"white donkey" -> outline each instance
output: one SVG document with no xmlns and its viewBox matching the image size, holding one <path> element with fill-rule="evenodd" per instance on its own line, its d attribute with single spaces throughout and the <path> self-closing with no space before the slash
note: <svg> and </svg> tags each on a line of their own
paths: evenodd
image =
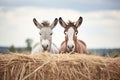
<svg viewBox="0 0 120 80">
<path fill-rule="evenodd" d="M 59 51 L 55 44 L 53 43 L 52 42 L 52 34 L 53 34 L 52 30 L 57 24 L 58 20 L 56 17 L 54 21 L 50 26 L 50 23 L 47 21 L 41 22 L 43 23 L 38 23 L 38 22 L 34 17 L 33 21 L 35 25 L 36 26 L 38 26 L 36 27 L 40 29 L 39 35 L 40 33 L 40 43 L 37 43 L 33 46 L 32 51 L 31 53 L 34 54 L 34 53 L 38 53 L 46 51 L 53 53 L 59 53 Z"/>
</svg>

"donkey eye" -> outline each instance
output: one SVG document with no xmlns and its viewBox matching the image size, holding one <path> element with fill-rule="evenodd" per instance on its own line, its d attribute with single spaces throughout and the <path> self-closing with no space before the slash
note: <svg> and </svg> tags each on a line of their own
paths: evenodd
<svg viewBox="0 0 120 80">
<path fill-rule="evenodd" d="M 79 32 L 75 32 L 75 35 L 79 34 L 77 33 Z"/>
<path fill-rule="evenodd" d="M 50 33 L 51 36 L 53 33 Z"/>
<path fill-rule="evenodd" d="M 40 35 L 42 34 L 40 33 L 39 33 Z"/>
<path fill-rule="evenodd" d="M 64 32 L 65 36 L 67 33 L 68 32 Z"/>
</svg>

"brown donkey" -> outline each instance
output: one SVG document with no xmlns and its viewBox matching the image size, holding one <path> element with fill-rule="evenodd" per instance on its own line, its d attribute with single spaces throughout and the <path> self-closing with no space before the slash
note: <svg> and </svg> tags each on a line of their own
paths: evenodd
<svg viewBox="0 0 120 80">
<path fill-rule="evenodd" d="M 72 22 L 70 21 L 67 23 L 64 22 L 60 16 L 59 21 L 60 25 L 66 30 L 64 30 L 65 36 L 65 41 L 62 42 L 60 50 L 60 53 L 75 53 L 73 52 L 78 53 L 86 53 L 87 54 L 88 53 L 86 45 L 82 40 L 78 40 L 77 37 L 78 30 L 77 29 L 81 24 L 83 20 L 83 18 L 82 17 L 78 17 L 80 18 L 76 21 L 78 22 Z"/>
</svg>

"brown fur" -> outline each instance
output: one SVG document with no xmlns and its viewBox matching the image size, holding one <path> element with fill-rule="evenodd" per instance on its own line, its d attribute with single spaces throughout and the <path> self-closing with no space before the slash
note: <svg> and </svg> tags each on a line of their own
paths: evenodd
<svg viewBox="0 0 120 80">
<path fill-rule="evenodd" d="M 43 21 L 41 24 L 44 26 L 48 27 L 49 25 L 50 27 L 50 23 L 47 21 Z"/>
<path fill-rule="evenodd" d="M 81 40 L 77 40 L 77 42 L 75 44 L 75 52 L 78 53 L 89 53 L 87 51 L 86 44 Z"/>
<path fill-rule="evenodd" d="M 64 34 L 71 26 L 75 31 L 76 32 L 78 33 L 77 27 L 74 25 L 74 22 L 69 21 L 66 26 L 65 31 L 64 29 Z"/>
<path fill-rule="evenodd" d="M 86 44 L 81 40 L 77 40 L 77 42 L 75 42 L 75 51 L 73 52 L 78 53 L 89 53 L 87 51 Z M 61 45 L 60 52 L 61 53 L 67 53 L 65 52 L 69 53 L 67 50 L 67 42 L 65 41 L 63 41 Z"/>
<path fill-rule="evenodd" d="M 77 53 L 83 53 L 87 54 L 88 53 L 86 45 L 82 40 L 78 40 L 77 38 L 78 37 L 74 35 L 78 33 L 77 27 L 78 28 L 75 24 L 75 23 L 70 21 L 65 25 L 67 26 L 63 28 L 65 28 L 64 33 L 67 32 L 70 27 L 72 27 L 74 30 L 75 31 L 74 34 L 73 41 L 74 39 L 75 48 L 74 52 Z M 68 37 L 68 36 L 65 37 L 65 41 L 62 42 L 60 50 L 60 53 L 67 53 L 65 52 L 69 53 L 69 51 L 67 51 L 67 47 Z M 60 22 L 61 24 L 61 21 Z"/>
</svg>

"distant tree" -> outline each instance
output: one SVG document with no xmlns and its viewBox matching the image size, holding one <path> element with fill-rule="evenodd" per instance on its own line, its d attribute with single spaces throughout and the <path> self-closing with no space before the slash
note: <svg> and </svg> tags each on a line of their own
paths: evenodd
<svg viewBox="0 0 120 80">
<path fill-rule="evenodd" d="M 116 51 L 113 51 L 110 55 L 110 57 L 116 58 L 114 57 L 120 57 L 120 52 Z"/>
<path fill-rule="evenodd" d="M 12 52 L 16 52 L 17 51 L 14 45 L 12 45 L 9 47 L 9 51 Z"/>
<path fill-rule="evenodd" d="M 89 51 L 89 55 L 92 55 L 93 53 Z"/>
<path fill-rule="evenodd" d="M 31 45 L 33 41 L 34 40 L 27 38 L 29 39 L 26 39 L 27 48 L 25 48 L 29 51 L 31 51 L 31 47 L 32 49 Z"/>
</svg>

